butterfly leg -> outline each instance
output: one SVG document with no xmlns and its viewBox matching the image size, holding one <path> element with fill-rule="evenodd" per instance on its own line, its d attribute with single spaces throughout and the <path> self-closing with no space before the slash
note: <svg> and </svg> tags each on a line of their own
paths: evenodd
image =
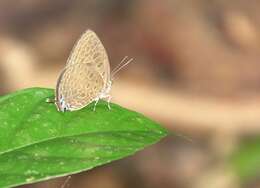
<svg viewBox="0 0 260 188">
<path fill-rule="evenodd" d="M 112 98 L 112 96 L 111 95 L 107 95 L 106 97 L 107 99 L 108 109 L 111 110 L 110 102 Z"/>
<path fill-rule="evenodd" d="M 96 107 L 99 100 L 99 98 L 97 98 L 96 100 L 95 98 L 95 102 L 94 106 L 93 111 L 96 111 Z"/>
</svg>

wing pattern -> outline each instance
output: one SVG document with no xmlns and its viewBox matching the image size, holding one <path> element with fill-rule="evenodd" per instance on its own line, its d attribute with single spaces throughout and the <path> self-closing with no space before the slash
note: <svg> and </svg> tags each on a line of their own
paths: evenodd
<svg viewBox="0 0 260 188">
<path fill-rule="evenodd" d="M 103 78 L 106 83 L 110 78 L 110 67 L 108 57 L 105 49 L 103 45 L 96 34 L 92 31 L 91 30 L 87 30 L 80 38 L 74 46 L 70 55 L 67 62 L 67 66 L 74 64 L 82 63 L 93 64 L 98 72 L 102 75 Z"/>
<path fill-rule="evenodd" d="M 97 99 L 96 98 L 102 90 L 104 86 L 104 82 L 101 75 L 97 72 L 93 66 L 89 64 L 77 64 L 71 65 L 66 67 L 59 80 L 57 87 L 57 98 L 56 100 L 60 101 L 64 101 L 66 108 L 71 111 L 80 109 L 86 106 L 94 100 Z"/>
</svg>

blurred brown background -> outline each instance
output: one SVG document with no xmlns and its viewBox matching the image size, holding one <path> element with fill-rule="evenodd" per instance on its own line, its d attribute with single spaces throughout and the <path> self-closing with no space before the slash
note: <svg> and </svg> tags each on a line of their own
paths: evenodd
<svg viewBox="0 0 260 188">
<path fill-rule="evenodd" d="M 146 149 L 136 155 L 87 172 L 73 175 L 66 186 L 74 188 L 161 188 L 187 188 L 191 187 L 200 188 L 219 188 L 260 187 L 260 181 L 255 176 L 243 184 L 229 167 L 228 158 L 244 137 L 259 137 L 260 123 L 260 2 L 255 0 L 250 1 L 236 0 L 225 1 L 221 0 L 167 0 L 163 1 L 153 0 L 95 0 L 55 0 L 0 0 L 0 93 L 5 94 L 9 92 L 28 87 L 55 87 L 57 77 L 64 66 L 67 58 L 73 45 L 83 31 L 89 28 L 96 32 L 107 50 L 112 68 L 115 67 L 126 55 L 134 58 L 134 62 L 118 74 L 112 89 L 113 102 L 140 112 L 159 122 L 164 126 L 175 133 L 156 145 Z M 27 188 L 46 188 L 61 187 L 66 178 L 60 178 L 53 180 L 22 187 Z"/>
</svg>

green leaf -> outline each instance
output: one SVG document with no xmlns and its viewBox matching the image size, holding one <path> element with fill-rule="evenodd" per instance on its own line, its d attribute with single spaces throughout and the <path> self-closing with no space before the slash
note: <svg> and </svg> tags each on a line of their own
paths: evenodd
<svg viewBox="0 0 260 188">
<path fill-rule="evenodd" d="M 155 143 L 167 135 L 167 131 L 154 122 L 140 114 L 123 108 L 115 104 L 111 104 L 111 111 L 107 107 L 107 103 L 102 101 L 98 103 L 96 111 L 93 111 L 93 103 L 79 111 L 62 113 L 57 111 L 54 103 L 46 103 L 46 98 L 53 98 L 53 90 L 49 89 L 35 88 L 20 91 L 4 96 L 0 96 L 0 187 L 7 187 L 36 182 L 70 174 L 76 173 L 131 155 L 149 145 Z"/>
<path fill-rule="evenodd" d="M 241 182 L 245 183 L 253 179 L 257 178 L 258 175 L 259 177 L 260 171 L 260 137 L 255 137 L 257 138 L 250 138 L 242 141 L 238 148 L 237 149 L 233 154 L 231 158 L 231 163 L 233 170 L 239 177 L 241 181 Z"/>
</svg>

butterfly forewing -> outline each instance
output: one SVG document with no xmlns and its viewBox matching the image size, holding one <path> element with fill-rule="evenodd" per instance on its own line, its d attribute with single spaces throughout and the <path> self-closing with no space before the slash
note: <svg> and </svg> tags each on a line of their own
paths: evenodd
<svg viewBox="0 0 260 188">
<path fill-rule="evenodd" d="M 92 31 L 91 30 L 87 30 L 80 38 L 75 45 L 68 59 L 67 64 L 66 66 L 70 66 L 76 64 L 91 64 L 103 78 L 105 83 L 107 83 L 110 79 L 110 67 L 108 57 L 105 49 L 103 45 L 96 34 Z"/>
<path fill-rule="evenodd" d="M 80 109 L 86 106 L 94 100 L 95 100 L 104 87 L 105 82 L 99 72 L 97 72 L 96 68 L 91 64 L 78 63 L 78 64 L 67 65 L 60 77 L 57 84 L 56 91 L 56 99 L 59 103 L 58 106 L 61 106 L 61 101 L 65 101 L 64 102 L 67 108 L 67 110 L 71 111 Z"/>
</svg>

